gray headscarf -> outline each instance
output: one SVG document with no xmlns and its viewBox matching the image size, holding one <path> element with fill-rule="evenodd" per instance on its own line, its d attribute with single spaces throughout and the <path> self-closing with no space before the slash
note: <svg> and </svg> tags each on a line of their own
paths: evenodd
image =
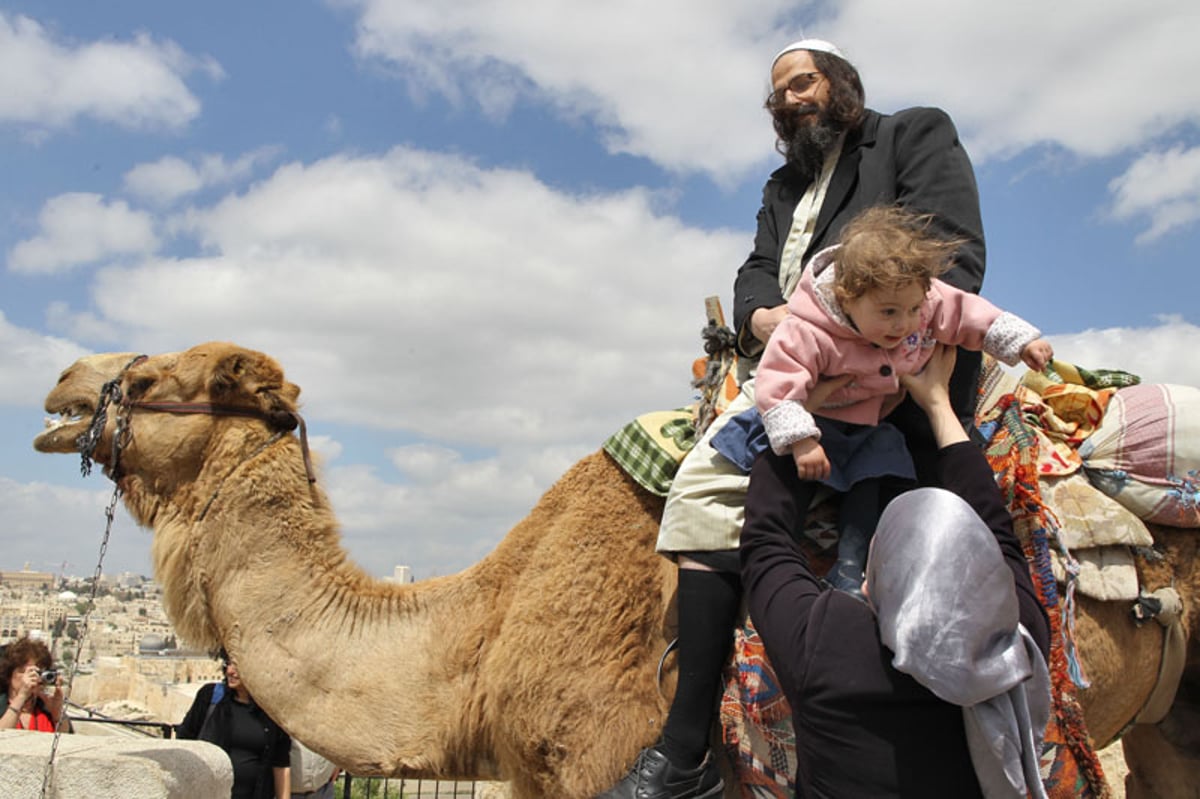
<svg viewBox="0 0 1200 799">
<path fill-rule="evenodd" d="M 882 643 L 894 653 L 893 667 L 917 680 L 942 700 L 963 707 L 966 734 L 974 768 L 986 798 L 1041 799 L 1046 796 L 1039 774 L 1039 756 L 1050 709 L 1050 685 L 1047 667 L 1030 634 L 1019 624 L 1017 599 L 1012 577 L 992 532 L 966 502 L 950 491 L 924 487 L 904 494 L 890 503 L 882 515 L 873 540 L 866 572 L 870 600 L 876 610 Z"/>
</svg>

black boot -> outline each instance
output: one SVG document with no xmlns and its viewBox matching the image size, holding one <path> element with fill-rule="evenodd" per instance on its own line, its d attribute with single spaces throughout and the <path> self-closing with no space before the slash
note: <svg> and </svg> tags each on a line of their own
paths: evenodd
<svg viewBox="0 0 1200 799">
<path fill-rule="evenodd" d="M 869 546 L 879 514 L 878 509 L 880 482 L 874 478 L 854 484 L 842 499 L 839 514 L 838 560 L 826 578 L 834 587 L 863 599 L 861 588 Z"/>
<path fill-rule="evenodd" d="M 612 788 L 599 795 L 595 799 L 709 799 L 723 795 L 724 785 L 711 752 L 698 768 L 690 770 L 677 769 L 656 747 L 650 747 L 642 750 L 630 772 Z"/>
</svg>

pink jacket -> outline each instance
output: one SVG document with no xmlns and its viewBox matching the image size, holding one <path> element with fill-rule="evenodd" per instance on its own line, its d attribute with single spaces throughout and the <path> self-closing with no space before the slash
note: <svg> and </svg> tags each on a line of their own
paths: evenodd
<svg viewBox="0 0 1200 799">
<path fill-rule="evenodd" d="M 886 399 L 900 390 L 899 375 L 916 373 L 927 363 L 937 342 L 983 351 L 1008 364 L 1016 365 L 1025 346 L 1041 336 L 1037 329 L 1015 315 L 1004 312 L 982 298 L 935 279 L 921 309 L 921 329 L 890 351 L 871 345 L 853 327 L 833 296 L 835 246 L 814 255 L 788 303 L 788 315 L 773 333 L 762 356 L 755 382 L 755 399 L 773 450 L 780 455 L 788 453 L 792 444 L 801 439 L 821 436 L 811 415 L 802 404 L 819 378 L 855 374 L 853 382 L 833 394 L 819 412 L 820 416 L 857 424 L 874 425 L 895 406 L 883 407 Z"/>
</svg>

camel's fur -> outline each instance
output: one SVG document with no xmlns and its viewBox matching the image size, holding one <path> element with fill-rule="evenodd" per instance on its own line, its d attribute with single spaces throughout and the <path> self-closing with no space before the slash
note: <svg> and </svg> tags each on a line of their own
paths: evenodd
<svg viewBox="0 0 1200 799">
<path fill-rule="evenodd" d="M 131 440 L 122 452 L 120 484 L 135 520 L 154 529 L 153 558 L 169 615 L 181 635 L 196 646 L 228 648 L 258 702 L 289 731 L 355 773 L 511 779 L 517 797 L 588 797 L 614 782 L 640 747 L 656 740 L 666 709 L 655 674 L 666 641 L 675 570 L 652 550 L 662 502 L 635 486 L 602 451 L 588 456 L 569 470 L 488 557 L 460 574 L 402 586 L 375 581 L 346 559 L 332 511 L 319 483 L 309 486 L 297 438 L 289 434 L 272 443 L 269 423 L 251 418 L 134 411 Z M 1079 601 L 1077 639 L 1092 688 L 1081 694 L 1090 731 L 1098 744 L 1112 739 L 1137 712 L 1154 684 L 1163 634 L 1157 623 L 1135 628 L 1125 605 Z M 299 391 L 270 357 L 229 344 L 209 343 L 178 354 L 158 355 L 128 368 L 121 383 L 132 400 L 214 402 L 274 410 L 294 410 Z M 1167 796 L 1162 786 L 1200 783 L 1189 685 L 1200 682 L 1191 671 L 1175 710 L 1162 725 L 1130 734 L 1131 796 Z M 1144 573 L 1148 590 L 1173 582 L 1184 598 L 1190 653 L 1198 653 L 1194 597 L 1200 595 L 1200 571 L 1195 567 L 1196 533 L 1156 527 L 1153 532 L 1168 558 Z M 49 413 L 91 414 L 102 382 L 120 373 L 130 354 L 85 357 L 67 370 L 45 402 Z M 34 443 L 41 452 L 72 452 L 85 419 L 41 434 Z M 96 461 L 110 459 L 114 409 Z M 1169 750 L 1177 775 L 1165 776 L 1157 766 Z"/>
</svg>

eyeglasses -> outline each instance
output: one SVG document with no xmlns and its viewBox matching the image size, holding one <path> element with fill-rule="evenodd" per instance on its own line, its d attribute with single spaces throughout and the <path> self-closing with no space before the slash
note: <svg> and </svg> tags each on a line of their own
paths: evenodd
<svg viewBox="0 0 1200 799">
<path fill-rule="evenodd" d="M 792 77 L 783 88 L 770 92 L 764 106 L 772 110 L 782 107 L 786 104 L 786 95 L 789 91 L 798 96 L 803 94 L 807 91 L 822 77 L 823 73 L 816 71 L 799 73 Z"/>
</svg>

